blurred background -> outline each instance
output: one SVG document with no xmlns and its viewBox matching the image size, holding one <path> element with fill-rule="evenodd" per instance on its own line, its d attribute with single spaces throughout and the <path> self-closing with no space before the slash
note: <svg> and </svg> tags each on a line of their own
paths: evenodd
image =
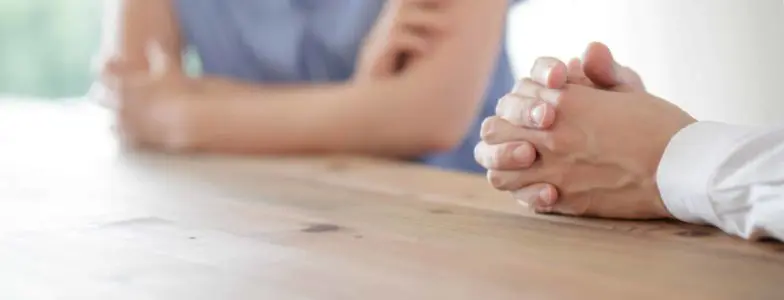
<svg viewBox="0 0 784 300">
<path fill-rule="evenodd" d="M 531 0 L 515 11 L 509 21 L 513 34 L 510 47 L 516 69 L 521 73 L 527 71 L 533 58 L 542 55 L 555 56 L 564 59 L 579 55 L 583 47 L 590 41 L 602 41 L 609 45 L 618 61 L 633 68 L 642 76 L 648 91 L 678 105 L 699 119 L 746 124 L 767 124 L 784 122 L 784 96 L 780 87 L 784 68 L 784 0 L 634 0 Z"/>
<path fill-rule="evenodd" d="M 739 1 L 735 0 L 638 0 L 530 0 L 515 8 L 510 16 L 510 49 L 515 70 L 521 75 L 525 74 L 534 58 L 541 55 L 556 56 L 565 59 L 577 56 L 588 42 L 596 40 L 608 43 L 618 59 L 640 72 L 650 91 L 681 106 L 699 118 L 742 123 L 769 123 L 784 119 L 784 98 L 780 102 L 780 72 L 784 67 L 784 0 Z M 79 97 L 87 91 L 91 80 L 90 61 L 99 43 L 101 16 L 101 0 L 2 0 L 0 7 L 0 94 L 51 99 Z"/>
<path fill-rule="evenodd" d="M 99 43 L 101 14 L 101 0 L 2 0 L 0 4 L 0 95 L 20 95 L 44 98 L 72 97 L 84 94 L 91 80 L 89 65 L 91 57 Z"/>
</svg>

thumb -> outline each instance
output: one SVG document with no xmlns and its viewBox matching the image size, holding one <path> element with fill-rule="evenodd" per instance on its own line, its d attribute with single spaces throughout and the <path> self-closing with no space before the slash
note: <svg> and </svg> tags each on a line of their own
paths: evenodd
<svg viewBox="0 0 784 300">
<path fill-rule="evenodd" d="M 645 89 L 640 76 L 635 72 L 629 68 L 621 65 L 616 62 L 609 48 L 604 44 L 597 42 L 592 42 L 586 49 L 583 55 L 583 72 L 592 82 L 598 86 L 619 91 L 644 91 Z"/>
</svg>

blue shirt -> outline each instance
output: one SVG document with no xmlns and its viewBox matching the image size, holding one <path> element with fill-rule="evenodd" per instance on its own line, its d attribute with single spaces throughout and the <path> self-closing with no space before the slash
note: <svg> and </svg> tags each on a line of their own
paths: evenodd
<svg viewBox="0 0 784 300">
<path fill-rule="evenodd" d="M 384 0 L 176 0 L 176 10 L 183 36 L 188 46 L 198 52 L 203 72 L 207 74 L 260 82 L 312 83 L 317 82 L 339 82 L 349 80 L 355 68 L 356 59 L 361 48 L 363 39 L 373 26 L 384 4 Z M 501 49 L 498 60 L 480 110 L 468 134 L 459 146 L 448 152 L 428 154 L 420 159 L 423 163 L 448 169 L 476 172 L 484 171 L 473 159 L 473 149 L 479 138 L 479 128 L 483 119 L 493 114 L 496 101 L 511 89 L 514 81 L 504 43 Z"/>
</svg>

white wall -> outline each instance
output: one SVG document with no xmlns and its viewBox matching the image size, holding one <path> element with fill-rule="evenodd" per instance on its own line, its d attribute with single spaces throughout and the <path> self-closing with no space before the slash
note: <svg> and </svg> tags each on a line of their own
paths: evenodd
<svg viewBox="0 0 784 300">
<path fill-rule="evenodd" d="M 650 91 L 681 106 L 699 119 L 754 124 L 784 122 L 784 77 L 779 70 L 784 70 L 784 1 L 780 0 L 531 0 L 514 10 L 510 19 L 511 34 L 509 45 L 516 71 L 525 75 L 534 57 L 548 55 L 566 59 L 579 55 L 588 42 L 596 40 L 608 44 L 619 61 L 632 67 L 640 73 Z"/>
</svg>

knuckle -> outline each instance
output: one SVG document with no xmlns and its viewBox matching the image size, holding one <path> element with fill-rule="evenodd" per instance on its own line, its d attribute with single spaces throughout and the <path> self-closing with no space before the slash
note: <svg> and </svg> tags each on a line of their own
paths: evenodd
<svg viewBox="0 0 784 300">
<path fill-rule="evenodd" d="M 524 77 L 517 82 L 513 89 L 513 93 L 520 96 L 527 97 L 534 97 L 538 96 L 539 90 L 543 87 L 534 81 L 529 77 Z"/>
<path fill-rule="evenodd" d="M 559 153 L 563 151 L 566 146 L 564 140 L 557 135 L 553 134 L 545 134 L 542 140 L 542 145 L 551 152 L 555 153 Z"/>
<path fill-rule="evenodd" d="M 487 179 L 490 184 L 493 188 L 498 189 L 500 190 L 504 188 L 505 184 L 505 181 L 501 173 L 493 170 L 489 170 L 487 173 Z"/>
<path fill-rule="evenodd" d="M 509 161 L 509 164 L 517 167 L 524 168 L 528 168 L 535 162 L 536 158 L 536 150 L 532 143 L 525 141 L 517 143 L 508 145 L 508 146 L 503 155 L 504 161 Z"/>
<path fill-rule="evenodd" d="M 499 161 L 505 164 L 510 160 L 512 152 L 516 149 L 519 143 L 505 143 L 494 147 L 492 154 L 496 161 Z"/>
<path fill-rule="evenodd" d="M 478 163 L 485 168 L 491 170 L 498 170 L 506 167 L 511 164 L 509 157 L 509 153 L 511 153 L 510 147 L 506 145 L 491 145 L 481 142 L 475 147 L 475 158 Z"/>
<path fill-rule="evenodd" d="M 531 103 L 530 99 L 520 97 L 512 94 L 508 94 L 501 99 L 496 109 L 496 114 L 507 121 L 515 125 L 527 125 L 531 122 L 528 117 L 528 112 L 530 109 Z"/>
<path fill-rule="evenodd" d="M 584 106 L 587 102 L 585 97 L 580 97 L 586 89 L 593 89 L 589 86 L 580 85 L 576 84 L 571 84 L 560 90 L 560 93 L 558 99 L 558 106 Z M 593 83 L 590 84 L 593 85 Z"/>
<path fill-rule="evenodd" d="M 484 149 L 487 145 L 483 142 L 478 142 L 474 148 L 474 157 L 476 162 L 482 166 L 486 168 L 488 167 L 485 163 L 484 153 Z"/>
<path fill-rule="evenodd" d="M 506 109 L 506 108 L 509 104 L 508 105 L 509 99 L 509 94 L 507 94 L 498 99 L 498 100 L 495 107 L 495 114 L 498 116 L 502 115 Z"/>
<path fill-rule="evenodd" d="M 513 167 L 514 163 L 511 159 L 511 154 L 514 149 L 515 144 L 507 143 L 505 144 L 497 145 L 490 148 L 485 155 L 486 164 L 493 169 L 504 169 L 509 167 Z"/>
<path fill-rule="evenodd" d="M 539 57 L 535 62 L 531 70 L 530 75 L 533 80 L 538 83 L 543 85 L 547 85 L 549 80 L 550 74 L 553 70 L 557 66 L 562 63 L 557 58 L 549 57 Z"/>
<path fill-rule="evenodd" d="M 481 125 L 480 132 L 480 138 L 484 141 L 493 140 L 498 137 L 498 133 L 499 123 L 502 120 L 496 116 L 492 116 L 484 119 Z"/>
</svg>

